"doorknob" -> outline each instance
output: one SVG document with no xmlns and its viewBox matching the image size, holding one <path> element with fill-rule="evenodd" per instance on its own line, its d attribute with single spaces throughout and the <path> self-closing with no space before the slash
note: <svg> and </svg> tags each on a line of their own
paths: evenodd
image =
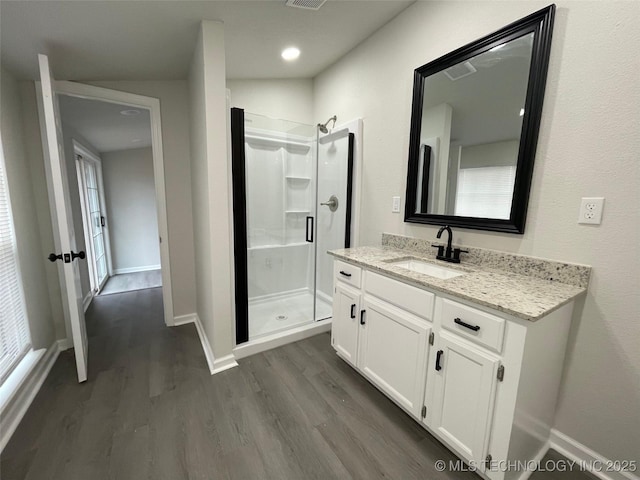
<svg viewBox="0 0 640 480">
<path fill-rule="evenodd" d="M 47 257 L 50 262 L 54 262 L 58 260 L 62 260 L 63 259 L 63 255 L 62 254 L 58 254 L 52 253 Z"/>
<path fill-rule="evenodd" d="M 328 206 L 331 212 L 335 212 L 337 209 L 339 204 L 338 199 L 335 195 L 331 195 L 331 196 L 327 202 L 324 202 L 319 205 L 326 206 Z"/>
<path fill-rule="evenodd" d="M 83 260 L 86 258 L 86 255 L 84 251 L 81 251 L 77 253 L 71 251 L 71 258 L 72 262 L 75 258 L 79 258 Z"/>
</svg>

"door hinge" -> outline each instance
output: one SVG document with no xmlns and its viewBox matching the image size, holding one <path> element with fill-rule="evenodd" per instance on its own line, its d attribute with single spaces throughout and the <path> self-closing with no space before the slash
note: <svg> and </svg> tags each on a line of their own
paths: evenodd
<svg viewBox="0 0 640 480">
<path fill-rule="evenodd" d="M 497 378 L 499 381 L 503 381 L 505 368 L 502 364 L 498 367 L 497 374 Z"/>
<path fill-rule="evenodd" d="M 489 469 L 491 468 L 492 456 L 491 454 L 488 454 L 485 459 L 485 469 Z"/>
<path fill-rule="evenodd" d="M 429 337 L 429 343 L 430 345 L 434 345 L 434 340 L 435 336 L 434 332 L 430 332 Z"/>
<path fill-rule="evenodd" d="M 425 406 L 423 406 L 421 412 L 421 416 L 422 418 L 426 418 L 427 411 L 427 407 Z"/>
</svg>

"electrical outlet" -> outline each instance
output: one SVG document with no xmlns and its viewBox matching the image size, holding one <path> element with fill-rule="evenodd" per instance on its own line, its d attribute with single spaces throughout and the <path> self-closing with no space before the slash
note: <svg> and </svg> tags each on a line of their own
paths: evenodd
<svg viewBox="0 0 640 480">
<path fill-rule="evenodd" d="M 400 211 L 400 198 L 399 196 L 395 196 L 393 197 L 392 198 L 392 213 L 399 213 Z"/>
<path fill-rule="evenodd" d="M 578 224 L 601 224 L 604 202 L 604 197 L 583 197 L 581 203 Z"/>
</svg>

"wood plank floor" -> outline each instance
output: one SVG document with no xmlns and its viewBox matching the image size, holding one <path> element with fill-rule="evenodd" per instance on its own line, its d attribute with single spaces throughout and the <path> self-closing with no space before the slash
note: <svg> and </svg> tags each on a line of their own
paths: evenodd
<svg viewBox="0 0 640 480">
<path fill-rule="evenodd" d="M 99 295 L 106 295 L 144 289 L 162 287 L 162 282 L 161 269 L 154 270 L 114 275 L 108 279 Z"/>
<path fill-rule="evenodd" d="M 456 461 L 451 453 L 333 353 L 328 333 L 241 360 L 238 367 L 210 377 L 194 325 L 168 328 L 163 325 L 161 288 L 95 298 L 86 318 L 90 343 L 89 382 L 77 384 L 72 352 L 63 352 L 0 459 L 0 475 L 3 480 L 30 479 L 97 480 L 101 479 L 152 480 L 211 479 L 477 479 L 476 474 L 435 470 L 435 460 Z M 532 478 L 538 480 L 595 478 L 580 472 L 557 474 L 536 472 Z M 548 459 L 561 458 L 554 452 L 549 452 Z"/>
</svg>

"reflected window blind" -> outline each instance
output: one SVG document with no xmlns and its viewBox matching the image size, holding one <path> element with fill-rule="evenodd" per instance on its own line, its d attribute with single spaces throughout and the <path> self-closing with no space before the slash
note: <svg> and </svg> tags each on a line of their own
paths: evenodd
<svg viewBox="0 0 640 480">
<path fill-rule="evenodd" d="M 23 294 L 17 261 L 17 249 L 10 204 L 4 156 L 0 137 L 0 385 L 4 382 L 13 369 L 30 349 L 30 337 Z"/>
<path fill-rule="evenodd" d="M 492 167 L 466 168 L 459 171 L 455 207 L 455 215 L 486 218 L 509 219 L 513 194 L 516 166 L 494 166 Z"/>
</svg>

